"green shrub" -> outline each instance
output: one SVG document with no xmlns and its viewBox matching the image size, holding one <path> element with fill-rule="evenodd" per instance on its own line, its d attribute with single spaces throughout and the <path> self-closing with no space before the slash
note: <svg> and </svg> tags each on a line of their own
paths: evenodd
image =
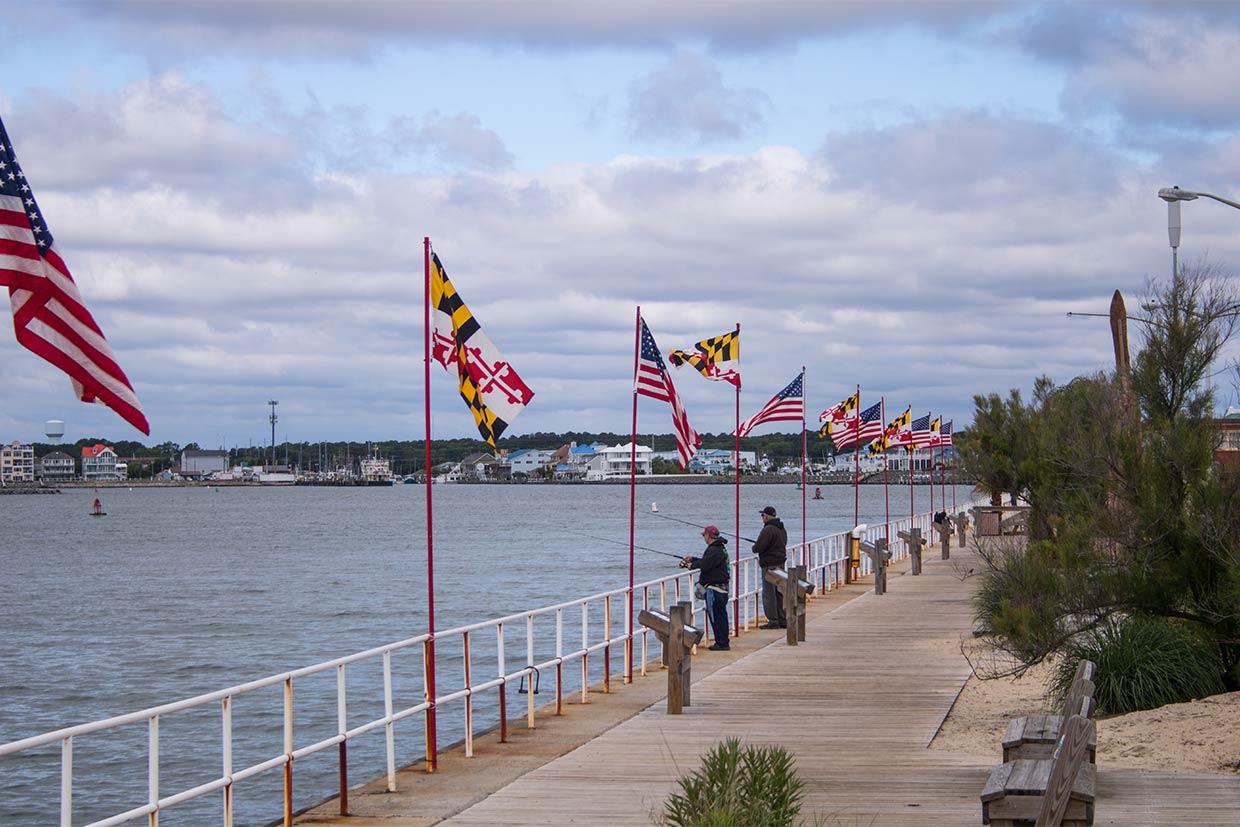
<svg viewBox="0 0 1240 827">
<path fill-rule="evenodd" d="M 729 739 L 714 746 L 705 756 L 700 769 L 680 779 L 681 792 L 673 795 L 665 802 L 663 823 L 675 827 L 791 827 L 799 814 L 802 800 L 802 785 L 791 756 L 783 747 L 741 747 L 739 739 Z"/>
<path fill-rule="evenodd" d="M 1052 693 L 1062 702 L 1071 684 L 1078 661 L 1084 657 L 1097 663 L 1095 698 L 1099 713 L 1118 714 L 1156 708 L 1165 704 L 1185 702 L 1223 692 L 1221 660 L 1217 649 L 1185 623 L 1166 618 L 1130 616 L 1110 619 L 1100 626 L 1073 639 L 1064 649 L 1052 682 Z"/>
</svg>

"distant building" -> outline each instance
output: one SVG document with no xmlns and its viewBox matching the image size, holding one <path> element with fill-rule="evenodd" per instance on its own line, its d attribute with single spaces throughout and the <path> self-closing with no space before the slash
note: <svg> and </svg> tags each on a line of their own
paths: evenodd
<svg viewBox="0 0 1240 827">
<path fill-rule="evenodd" d="M 76 477 L 76 461 L 69 455 L 57 450 L 47 454 L 39 460 L 39 477 L 46 482 L 62 482 L 71 480 Z"/>
<path fill-rule="evenodd" d="M 522 473 L 528 475 L 532 475 L 547 466 L 551 462 L 552 452 L 547 450 L 530 449 L 516 450 L 507 456 L 507 460 L 512 474 Z"/>
<path fill-rule="evenodd" d="M 212 474 L 228 475 L 229 469 L 229 456 L 227 451 L 182 450 L 180 474 L 187 479 L 201 479 Z"/>
<path fill-rule="evenodd" d="M 634 448 L 633 443 L 606 447 L 598 446 L 587 466 L 586 480 L 593 480 L 630 477 L 634 467 L 637 475 L 651 475 L 652 459 L 652 450 L 646 446 L 638 445 Z M 636 456 L 636 462 L 634 465 L 634 452 Z"/>
<path fill-rule="evenodd" d="M 689 473 L 715 475 L 731 475 L 735 473 L 733 461 L 733 451 L 725 449 L 700 449 L 689 462 Z M 750 451 L 742 451 L 738 454 L 742 471 L 752 471 L 757 465 L 756 452 Z M 678 461 L 678 455 L 673 461 Z"/>
<path fill-rule="evenodd" d="M 458 463 L 449 472 L 445 481 L 450 482 L 469 480 L 484 480 L 490 477 L 488 469 L 496 464 L 496 459 L 492 454 L 484 452 L 468 456 Z"/>
<path fill-rule="evenodd" d="M 33 483 L 35 479 L 33 446 L 24 445 L 19 441 L 15 440 L 8 445 L 0 446 L 0 484 Z"/>
<path fill-rule="evenodd" d="M 1234 469 L 1240 466 L 1240 410 L 1230 407 L 1224 417 L 1215 419 L 1215 426 L 1219 439 L 1214 451 L 1214 462 L 1223 468 Z"/>
<path fill-rule="evenodd" d="M 127 468 L 118 462 L 118 457 L 113 448 L 102 444 L 82 447 L 82 478 L 87 481 L 118 481 L 127 478 Z"/>
</svg>

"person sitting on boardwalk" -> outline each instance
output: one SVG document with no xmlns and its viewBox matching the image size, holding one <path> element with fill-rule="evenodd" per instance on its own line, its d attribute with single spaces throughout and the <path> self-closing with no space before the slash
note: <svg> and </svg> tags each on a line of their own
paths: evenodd
<svg viewBox="0 0 1240 827">
<path fill-rule="evenodd" d="M 786 561 L 787 532 L 774 507 L 768 505 L 760 512 L 764 525 L 752 549 L 759 557 L 759 564 L 763 572 L 762 601 L 767 623 L 760 625 L 762 629 L 786 628 L 786 620 L 783 602 L 783 596 L 776 584 L 769 582 L 765 579 L 765 571 L 782 568 Z"/>
<path fill-rule="evenodd" d="M 725 539 L 721 538 L 717 526 L 707 525 L 701 534 L 708 544 L 701 557 L 685 556 L 681 562 L 684 567 L 700 570 L 699 584 L 705 591 L 706 612 L 716 642 L 707 648 L 714 651 L 725 651 L 730 649 L 727 607 L 730 588 L 730 571 Z"/>
</svg>

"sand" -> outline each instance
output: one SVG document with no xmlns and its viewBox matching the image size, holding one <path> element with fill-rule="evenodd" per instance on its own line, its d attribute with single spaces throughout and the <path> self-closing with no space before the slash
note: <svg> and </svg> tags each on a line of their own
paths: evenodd
<svg viewBox="0 0 1240 827">
<path fill-rule="evenodd" d="M 1240 692 L 1234 692 L 1131 714 L 1098 718 L 1098 765 L 1183 773 L 1240 775 Z M 930 748 L 974 754 L 998 761 L 1002 737 L 1011 718 L 1051 708 L 1046 699 L 1046 682 L 1050 669 L 1044 666 L 1032 669 L 1019 679 L 1008 678 L 985 680 L 969 679 Z"/>
</svg>

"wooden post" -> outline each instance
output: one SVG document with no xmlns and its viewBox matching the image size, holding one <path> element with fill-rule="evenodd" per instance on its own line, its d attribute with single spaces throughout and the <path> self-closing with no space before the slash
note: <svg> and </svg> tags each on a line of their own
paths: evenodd
<svg viewBox="0 0 1240 827">
<path fill-rule="evenodd" d="M 796 646 L 799 639 L 804 640 L 803 635 L 798 638 L 797 605 L 797 590 L 795 586 L 794 573 L 799 567 L 787 567 L 786 576 L 782 585 L 786 632 L 786 643 L 790 646 Z"/>
<path fill-rule="evenodd" d="M 962 511 L 957 514 L 956 520 L 956 524 L 958 539 L 958 545 L 963 549 L 966 545 L 966 538 L 968 523 L 967 513 Z"/>
<path fill-rule="evenodd" d="M 898 537 L 908 545 L 909 549 L 911 568 L 911 575 L 920 575 L 922 571 L 922 555 L 923 541 L 921 537 L 921 530 L 918 528 L 914 528 L 909 531 L 898 531 Z"/>
<path fill-rule="evenodd" d="M 669 607 L 668 613 L 670 621 L 668 639 L 666 647 L 669 668 L 667 702 L 667 714 L 681 714 L 688 688 L 685 679 L 685 671 L 682 667 L 682 660 L 687 656 L 684 633 L 685 619 L 684 601 Z"/>
<path fill-rule="evenodd" d="M 797 566 L 789 571 L 789 590 L 795 592 L 796 618 L 795 624 L 789 623 L 790 628 L 795 625 L 797 641 L 806 641 L 806 605 L 807 599 L 806 566 Z M 808 588 L 812 590 L 812 584 L 809 584 Z"/>
<path fill-rule="evenodd" d="M 887 539 L 878 537 L 873 544 L 871 553 L 875 585 L 875 595 L 885 595 L 887 578 Z"/>
<path fill-rule="evenodd" d="M 941 523 L 934 523 L 934 527 L 940 533 L 941 551 L 941 559 L 946 560 L 950 559 L 950 548 L 951 528 L 950 519 Z"/>
</svg>

